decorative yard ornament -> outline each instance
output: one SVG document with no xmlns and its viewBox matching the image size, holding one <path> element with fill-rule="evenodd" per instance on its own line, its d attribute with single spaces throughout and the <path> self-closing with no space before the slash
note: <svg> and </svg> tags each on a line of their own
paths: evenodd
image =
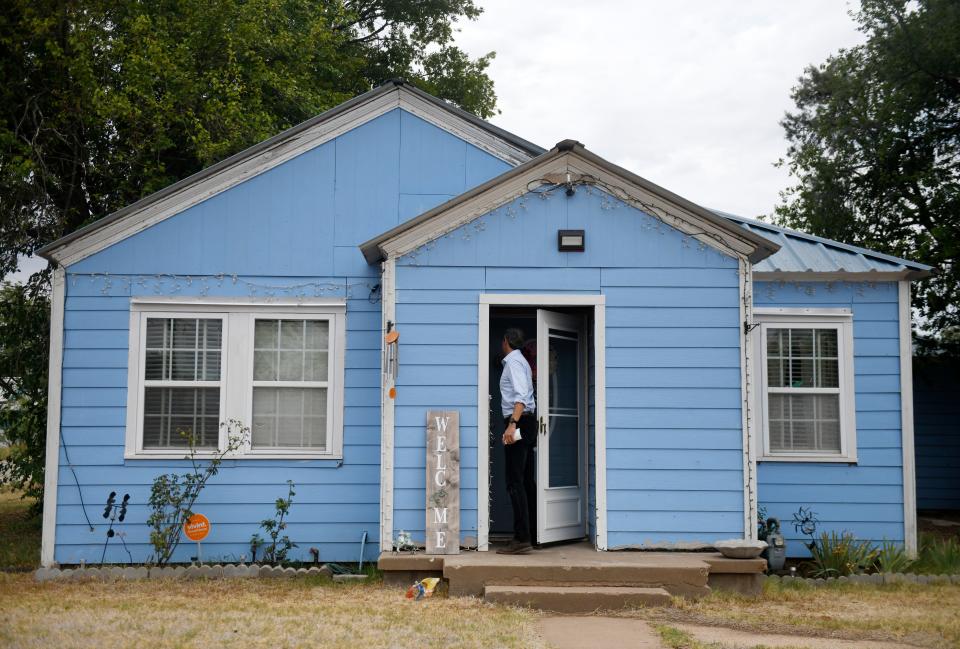
<svg viewBox="0 0 960 649">
<path fill-rule="evenodd" d="M 113 528 L 115 522 L 123 522 L 126 515 L 130 495 L 125 493 L 120 504 L 116 504 L 115 499 L 117 495 L 115 491 L 111 491 L 105 504 L 105 508 L 103 514 L 103 518 L 110 521 L 107 532 L 100 563 L 103 564 L 107 547 L 111 538 L 118 535 Z M 125 543 L 120 534 L 121 541 L 126 548 Z"/>
</svg>

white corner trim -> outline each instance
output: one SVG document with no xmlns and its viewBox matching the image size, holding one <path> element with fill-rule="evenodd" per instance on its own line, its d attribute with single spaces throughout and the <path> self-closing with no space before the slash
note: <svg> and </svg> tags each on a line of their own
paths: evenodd
<svg viewBox="0 0 960 649">
<path fill-rule="evenodd" d="M 594 303 L 595 389 L 595 432 L 595 465 L 596 537 L 597 551 L 608 550 L 607 487 L 606 434 L 606 369 L 605 352 L 606 348 L 605 335 L 605 300 Z"/>
<path fill-rule="evenodd" d="M 61 412 L 61 396 L 64 330 L 65 276 L 64 268 L 60 266 L 54 270 L 52 282 L 49 361 L 48 366 L 48 398 L 42 530 L 41 565 L 47 568 L 55 563 L 55 540 L 57 509 Z"/>
<path fill-rule="evenodd" d="M 254 156 L 238 162 L 214 174 L 199 180 L 174 193 L 125 216 L 53 251 L 52 256 L 63 266 L 72 265 L 116 243 L 273 168 L 397 108 L 403 109 L 503 160 L 514 166 L 530 160 L 531 156 L 497 136 L 418 96 L 406 88 L 398 87 L 393 91 L 382 94 L 299 133 Z"/>
<path fill-rule="evenodd" d="M 741 378 L 742 441 L 744 505 L 744 538 L 753 540 L 757 539 L 757 525 L 758 489 L 756 452 L 754 437 L 756 412 L 753 408 L 754 400 L 752 396 L 753 380 L 751 349 L 746 327 L 753 323 L 752 304 L 752 266 L 748 260 L 741 257 L 738 261 L 740 314 Z"/>
<path fill-rule="evenodd" d="M 904 537 L 905 549 L 910 557 L 916 557 L 918 549 L 914 428 L 912 357 L 911 308 L 911 294 L 909 281 L 901 281 L 898 286 L 899 316 L 899 347 L 901 398 L 902 468 L 904 520 Z"/>
<path fill-rule="evenodd" d="M 489 486 L 490 480 L 489 471 L 480 472 L 480 467 L 489 467 L 489 437 L 490 425 L 489 410 L 489 315 L 490 303 L 484 300 L 485 295 L 480 295 L 479 307 L 478 357 L 477 362 L 478 373 L 477 396 L 478 418 L 477 439 L 478 447 L 478 491 L 477 495 L 478 511 L 478 551 L 489 551 Z M 486 473 L 486 480 L 482 479 L 482 473 Z"/>
<path fill-rule="evenodd" d="M 391 377 L 387 376 L 385 339 L 383 335 L 386 331 L 388 322 L 395 322 L 396 302 L 396 266 L 394 258 L 388 258 L 382 264 L 382 318 L 381 341 L 381 460 L 380 495 L 380 552 L 387 552 L 393 550 L 394 482 L 394 432 L 395 402 L 390 397 Z"/>
</svg>

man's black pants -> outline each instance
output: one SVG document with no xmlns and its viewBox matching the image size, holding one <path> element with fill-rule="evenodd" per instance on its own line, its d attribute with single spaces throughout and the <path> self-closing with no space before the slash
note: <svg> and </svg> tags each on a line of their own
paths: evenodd
<svg viewBox="0 0 960 649">
<path fill-rule="evenodd" d="M 526 413 L 520 419 L 521 440 L 513 444 L 505 445 L 506 484 L 514 515 L 514 539 L 519 542 L 536 543 L 536 511 L 537 501 L 536 478 L 536 456 L 534 451 L 538 434 L 536 416 Z M 507 416 L 505 423 L 510 420 Z"/>
</svg>

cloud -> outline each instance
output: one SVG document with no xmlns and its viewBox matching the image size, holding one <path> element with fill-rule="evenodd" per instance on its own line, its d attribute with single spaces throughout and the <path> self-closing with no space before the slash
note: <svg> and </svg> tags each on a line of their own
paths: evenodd
<svg viewBox="0 0 960 649">
<path fill-rule="evenodd" d="M 501 114 L 490 121 L 547 148 L 566 137 L 578 139 L 594 152 L 700 204 L 750 216 L 771 213 L 789 179 L 785 170 L 773 168 L 773 163 L 786 154 L 786 143 L 778 121 L 792 106 L 788 93 L 806 66 L 821 62 L 834 51 L 863 41 L 848 13 L 850 4 L 836 0 L 805 0 L 801 2 L 676 0 L 671 3 L 555 0 L 550 2 L 480 0 L 485 11 L 478 21 L 463 24 L 457 42 L 473 55 L 498 52 L 489 70 L 496 86 Z"/>
</svg>

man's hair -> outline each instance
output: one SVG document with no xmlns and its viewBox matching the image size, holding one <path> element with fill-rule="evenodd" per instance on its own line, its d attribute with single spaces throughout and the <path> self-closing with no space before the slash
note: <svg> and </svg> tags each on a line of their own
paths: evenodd
<svg viewBox="0 0 960 649">
<path fill-rule="evenodd" d="M 518 328 L 508 328 L 504 334 L 504 338 L 512 350 L 516 350 L 521 349 L 524 343 L 524 335 L 522 330 Z"/>
</svg>

